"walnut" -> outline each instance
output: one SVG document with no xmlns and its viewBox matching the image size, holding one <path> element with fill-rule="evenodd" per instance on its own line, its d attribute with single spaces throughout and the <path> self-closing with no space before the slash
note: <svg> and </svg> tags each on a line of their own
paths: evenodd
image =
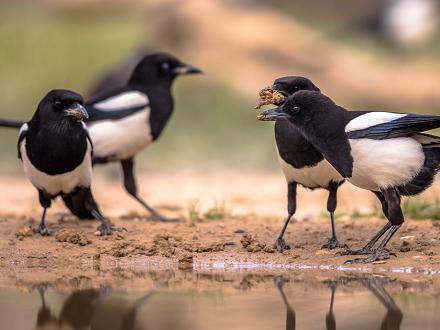
<svg viewBox="0 0 440 330">
<path fill-rule="evenodd" d="M 264 87 L 259 93 L 259 97 L 260 97 L 256 106 L 255 105 L 255 109 L 259 109 L 260 108 L 264 105 L 275 104 L 275 105 L 281 103 L 285 98 L 285 96 L 279 92 L 274 90 L 270 87 Z"/>
</svg>

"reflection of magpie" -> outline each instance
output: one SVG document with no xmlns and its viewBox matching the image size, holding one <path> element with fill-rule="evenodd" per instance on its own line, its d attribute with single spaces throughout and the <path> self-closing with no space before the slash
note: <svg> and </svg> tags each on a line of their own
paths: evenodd
<svg viewBox="0 0 440 330">
<path fill-rule="evenodd" d="M 304 138 L 298 129 L 287 120 L 277 120 L 275 124 L 275 136 L 280 165 L 288 183 L 288 214 L 280 234 L 275 243 L 277 250 L 281 252 L 288 247 L 283 237 L 291 218 L 294 214 L 296 210 L 296 192 L 298 184 L 306 188 L 312 189 L 321 188 L 328 190 L 329 194 L 327 204 L 327 209 L 330 214 L 332 235 L 328 242 L 322 247 L 332 249 L 338 246 L 334 222 L 334 214 L 337 202 L 337 191 L 340 185 L 344 182 L 344 178 L 336 171 L 316 148 Z M 289 96 L 301 90 L 321 91 L 309 79 L 301 77 L 290 76 L 276 79 L 273 84 L 272 89 L 282 93 L 284 96 Z"/>
<path fill-rule="evenodd" d="M 286 281 L 282 276 L 278 276 L 274 278 L 274 282 L 280 294 L 284 304 L 286 308 L 286 330 L 295 330 L 296 328 L 296 317 L 294 308 L 291 306 L 287 298 L 283 288 Z"/>
<path fill-rule="evenodd" d="M 153 220 L 167 220 L 146 203 L 138 194 L 134 174 L 134 157 L 140 151 L 157 140 L 167 123 L 173 111 L 173 98 L 171 94 L 171 87 L 175 78 L 180 75 L 202 73 L 199 69 L 191 65 L 182 62 L 173 56 L 165 53 L 154 53 L 143 58 L 135 68 L 126 86 L 102 93 L 94 99 L 88 101 L 85 106 L 90 117 L 87 121 L 90 135 L 94 145 L 94 153 L 93 164 L 101 164 L 116 161 L 121 163 L 123 172 L 125 188 L 135 199 L 151 213 Z M 4 120 L 0 122 L 0 126 L 17 127 L 22 123 Z M 76 203 L 80 204 L 85 202 L 77 198 Z"/>
<path fill-rule="evenodd" d="M 387 112 L 347 111 L 319 92 L 301 91 L 289 97 L 282 106 L 264 112 L 258 117 L 262 120 L 274 120 L 280 118 L 286 118 L 297 127 L 300 131 L 348 181 L 361 188 L 373 191 L 381 200 L 384 213 L 389 221 L 372 239 L 363 249 L 355 251 L 348 250 L 347 254 L 371 254 L 366 258 L 357 258 L 349 262 L 368 262 L 390 258 L 391 253 L 384 248 L 404 221 L 400 204 L 402 195 L 414 195 L 422 192 L 432 184 L 435 174 L 440 170 L 440 137 L 420 133 L 440 126 L 440 116 L 391 113 Z M 388 231 L 387 235 L 376 250 L 372 250 L 373 245 Z"/>
<path fill-rule="evenodd" d="M 77 217 L 93 217 L 101 221 L 100 230 L 105 234 L 110 234 L 111 230 L 108 223 L 101 215 L 93 199 L 91 191 L 92 159 L 92 145 L 83 121 L 88 115 L 83 105 L 83 101 L 81 96 L 73 92 L 65 90 L 53 90 L 46 95 L 39 104 L 37 110 L 31 120 L 23 125 L 21 129 L 18 144 L 18 150 L 26 175 L 39 192 L 39 200 L 43 210 L 41 222 L 37 230 L 41 235 L 48 235 L 49 231 L 45 223 L 46 210 L 51 206 L 51 200 L 60 195 L 66 204 Z M 79 199 L 81 205 L 76 205 Z"/>
</svg>

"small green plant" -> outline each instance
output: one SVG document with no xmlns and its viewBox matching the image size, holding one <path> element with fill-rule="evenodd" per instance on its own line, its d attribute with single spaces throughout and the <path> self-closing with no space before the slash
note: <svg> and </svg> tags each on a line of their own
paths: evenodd
<svg viewBox="0 0 440 330">
<path fill-rule="evenodd" d="M 403 212 L 405 216 L 413 219 L 417 219 L 421 220 L 423 219 L 440 220 L 440 200 L 436 199 L 432 202 L 424 200 L 416 199 L 408 199 L 403 202 L 402 207 Z"/>
<path fill-rule="evenodd" d="M 199 206 L 198 205 L 198 201 L 191 201 L 188 207 L 188 218 L 190 222 L 197 222 L 203 220 L 200 214 Z"/>
<path fill-rule="evenodd" d="M 226 209 L 225 204 L 223 201 L 222 203 L 218 203 L 211 208 L 204 214 L 204 218 L 208 220 L 222 220 L 227 217 L 228 213 Z"/>
</svg>

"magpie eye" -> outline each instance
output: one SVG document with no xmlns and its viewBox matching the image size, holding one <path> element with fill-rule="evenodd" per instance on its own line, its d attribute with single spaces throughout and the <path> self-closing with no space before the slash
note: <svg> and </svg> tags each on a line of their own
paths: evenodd
<svg viewBox="0 0 440 330">
<path fill-rule="evenodd" d="M 298 86 L 294 86 L 293 91 L 295 92 L 301 89 L 300 88 L 299 86 Z"/>
<path fill-rule="evenodd" d="M 54 103 L 53 102 L 55 108 L 60 109 L 62 105 L 61 101 L 59 100 L 55 100 Z"/>
<path fill-rule="evenodd" d="M 166 72 L 169 71 L 170 67 L 170 64 L 167 62 L 163 62 L 161 66 L 162 70 Z"/>
<path fill-rule="evenodd" d="M 296 106 L 294 106 L 291 111 L 292 114 L 296 114 L 299 113 L 300 109 L 300 107 Z"/>
</svg>

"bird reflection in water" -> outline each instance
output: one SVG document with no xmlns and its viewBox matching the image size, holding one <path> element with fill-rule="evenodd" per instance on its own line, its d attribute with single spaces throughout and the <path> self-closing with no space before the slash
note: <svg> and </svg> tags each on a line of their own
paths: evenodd
<svg viewBox="0 0 440 330">
<path fill-rule="evenodd" d="M 327 330 L 337 330 L 335 315 L 333 311 L 333 307 L 335 302 L 335 295 L 338 283 L 345 285 L 349 283 L 356 283 L 360 284 L 369 290 L 379 301 L 386 309 L 386 313 L 381 324 L 380 330 L 399 330 L 403 316 L 402 312 L 389 293 L 385 290 L 384 285 L 390 282 L 390 278 L 378 277 L 371 275 L 352 275 L 345 277 L 340 277 L 336 280 L 331 280 L 324 282 L 329 286 L 331 293 L 329 308 L 325 320 Z M 286 309 L 286 330 L 296 330 L 296 321 L 295 310 L 289 302 L 284 290 L 284 285 L 288 281 L 281 276 L 277 276 L 274 280 L 276 286 L 280 294 Z"/>
<path fill-rule="evenodd" d="M 154 292 L 148 292 L 134 302 L 130 302 L 126 300 L 110 297 L 110 290 L 106 289 L 92 289 L 80 290 L 73 293 L 66 299 L 57 318 L 47 305 L 45 297 L 46 285 L 40 285 L 38 288 L 41 300 L 41 306 L 37 318 L 36 329 L 47 330 L 63 329 L 70 330 L 90 329 L 93 330 L 131 330 L 136 329 L 136 314 L 138 309 L 148 301 Z"/>
</svg>

